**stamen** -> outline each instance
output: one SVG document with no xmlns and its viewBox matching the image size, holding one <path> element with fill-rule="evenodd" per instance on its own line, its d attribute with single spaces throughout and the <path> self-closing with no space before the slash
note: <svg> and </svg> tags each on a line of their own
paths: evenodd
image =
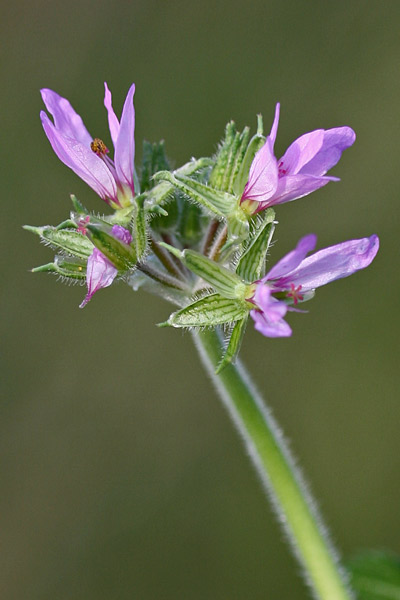
<svg viewBox="0 0 400 600">
<path fill-rule="evenodd" d="M 294 284 L 292 282 L 290 285 L 290 289 L 287 293 L 287 297 L 292 298 L 294 304 L 297 305 L 299 301 L 303 301 L 304 297 L 303 295 L 299 293 L 302 288 L 301 284 L 296 288 Z"/>
<path fill-rule="evenodd" d="M 79 219 L 77 228 L 77 232 L 81 233 L 82 235 L 86 235 L 87 233 L 87 229 L 86 225 L 88 224 L 90 220 L 90 216 L 89 215 Z"/>
<path fill-rule="evenodd" d="M 97 154 L 99 156 L 105 156 L 109 151 L 104 142 L 99 138 L 95 138 L 91 143 L 90 145 L 93 152 Z"/>
<path fill-rule="evenodd" d="M 286 175 L 287 173 L 287 169 L 284 169 L 283 166 L 283 161 L 280 161 L 279 165 L 278 163 L 278 176 L 281 177 Z"/>
</svg>

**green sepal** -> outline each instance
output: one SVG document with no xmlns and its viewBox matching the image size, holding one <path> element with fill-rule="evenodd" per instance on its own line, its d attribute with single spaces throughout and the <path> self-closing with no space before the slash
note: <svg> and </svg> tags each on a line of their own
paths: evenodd
<svg viewBox="0 0 400 600">
<path fill-rule="evenodd" d="M 236 300 L 226 298 L 219 294 L 213 294 L 204 297 L 194 302 L 180 310 L 172 314 L 164 325 L 172 326 L 177 328 L 190 327 L 209 327 L 237 321 L 242 319 L 249 312 L 251 305 L 247 302 Z"/>
<path fill-rule="evenodd" d="M 179 175 L 177 172 L 173 173 L 167 171 L 163 171 L 156 174 L 155 179 L 158 181 L 166 181 L 182 192 L 191 199 L 202 206 L 215 215 L 220 218 L 228 215 L 235 210 L 237 201 L 233 196 L 224 192 L 216 190 L 185 175 Z"/>
<path fill-rule="evenodd" d="M 134 198 L 135 208 L 133 216 L 134 239 L 135 239 L 136 250 L 137 260 L 141 260 L 145 256 L 148 244 L 147 226 L 146 219 L 146 215 L 144 206 L 145 196 L 141 195 Z"/>
<path fill-rule="evenodd" d="M 234 363 L 239 352 L 241 345 L 246 329 L 248 318 L 247 314 L 243 319 L 236 321 L 236 322 L 230 333 L 229 340 L 228 344 L 219 364 L 214 372 L 218 374 L 231 363 Z"/>
<path fill-rule="evenodd" d="M 174 191 L 174 185 L 168 181 L 168 178 L 160 177 L 158 172 L 153 176 L 153 180 L 156 184 L 150 191 L 146 192 L 147 195 L 145 208 L 149 212 L 158 211 L 155 207 L 166 202 L 171 199 Z M 215 163 L 209 158 L 204 157 L 202 158 L 190 161 L 175 171 L 175 173 L 188 176 L 203 172 Z M 166 173 L 165 169 L 162 173 Z"/>
<path fill-rule="evenodd" d="M 236 196 L 241 197 L 248 179 L 250 167 L 254 159 L 255 155 L 265 143 L 266 139 L 263 133 L 263 126 L 262 115 L 257 115 L 257 133 L 253 136 L 248 145 L 243 159 L 241 163 L 239 172 L 234 182 L 233 188 L 233 192 Z"/>
<path fill-rule="evenodd" d="M 131 245 L 126 244 L 104 230 L 103 226 L 90 223 L 86 226 L 91 240 L 96 247 L 102 252 L 119 271 L 126 271 L 131 269 L 137 264 L 137 257 L 135 248 Z"/>
<path fill-rule="evenodd" d="M 89 257 L 93 250 L 93 244 L 88 238 L 75 230 L 63 229 L 59 229 L 55 227 L 48 226 L 40 227 L 24 226 L 25 229 L 39 235 L 44 242 L 54 248 L 58 248 L 70 255 L 82 258 L 84 259 Z"/>
<path fill-rule="evenodd" d="M 193 203 L 188 202 L 182 198 L 179 198 L 180 208 L 179 219 L 177 225 L 177 234 L 183 246 L 192 246 L 200 240 L 204 232 L 204 223 L 206 218 L 203 212 L 199 206 Z"/>
<path fill-rule="evenodd" d="M 380 551 L 366 551 L 347 562 L 350 573 L 350 582 L 357 595 L 358 600 L 399 600 L 400 596 L 400 556 L 391 553 Z"/>
<path fill-rule="evenodd" d="M 115 211 L 112 215 L 104 217 L 103 221 L 100 218 L 98 222 L 105 221 L 112 224 L 117 224 L 126 227 L 130 225 L 135 208 L 133 205 L 128 207 L 117 209 Z M 92 215 L 91 222 L 96 222 L 96 220 Z"/>
<path fill-rule="evenodd" d="M 216 157 L 216 162 L 210 176 L 209 184 L 212 188 L 232 194 L 235 182 L 240 170 L 247 148 L 250 130 L 247 126 L 241 133 L 237 131 L 234 121 L 227 124 L 225 131 L 225 137 L 220 147 Z"/>
<path fill-rule="evenodd" d="M 235 299 L 243 299 L 247 287 L 243 282 L 238 275 L 214 261 L 203 255 L 193 250 L 188 249 L 181 251 L 160 241 L 160 245 L 168 249 L 173 254 L 178 257 L 187 268 L 213 286 L 217 292 L 226 298 Z"/>
<path fill-rule="evenodd" d="M 166 156 L 164 141 L 153 143 L 151 143 L 145 140 L 143 143 L 143 153 L 141 175 L 141 191 L 144 192 L 153 188 L 154 186 L 153 176 L 157 171 L 168 170 L 170 169 L 169 161 Z"/>
<path fill-rule="evenodd" d="M 69 259 L 66 257 L 60 256 L 56 256 L 54 262 L 31 269 L 33 273 L 42 272 L 53 273 L 65 278 L 77 281 L 83 281 L 86 277 L 86 263 L 77 259 Z"/>
<path fill-rule="evenodd" d="M 247 239 L 249 235 L 249 222 L 247 217 L 243 211 L 238 207 L 232 214 L 227 217 L 228 233 L 228 239 L 226 244 L 223 249 L 224 252 L 228 247 L 233 245 L 237 245 L 241 243 Z"/>
<path fill-rule="evenodd" d="M 82 215 L 87 215 L 90 213 L 89 212 L 84 206 L 76 197 L 74 194 L 71 194 L 70 197 L 73 205 L 73 209 L 77 214 Z"/>
<path fill-rule="evenodd" d="M 266 255 L 271 242 L 275 227 L 274 219 L 276 214 L 272 208 L 268 208 L 263 214 L 263 219 L 261 225 L 255 231 L 251 238 L 249 245 L 240 259 L 236 270 L 237 274 L 247 282 L 251 283 L 259 279 L 264 275 L 264 268 Z"/>
</svg>

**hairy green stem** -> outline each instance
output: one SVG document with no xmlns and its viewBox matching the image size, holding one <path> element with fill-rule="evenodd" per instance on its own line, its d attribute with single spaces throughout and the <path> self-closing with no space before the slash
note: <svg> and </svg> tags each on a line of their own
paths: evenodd
<svg viewBox="0 0 400 600">
<path fill-rule="evenodd" d="M 355 598 L 347 582 L 346 573 L 339 563 L 336 552 L 330 541 L 315 504 L 292 457 L 288 447 L 274 419 L 258 393 L 241 363 L 227 366 L 219 375 L 215 375 L 215 368 L 219 361 L 223 350 L 220 337 L 214 329 L 192 334 L 204 365 L 232 419 L 240 432 L 251 460 L 255 467 L 266 490 L 280 522 L 286 530 L 295 555 L 303 567 L 305 578 L 315 597 L 321 600 L 349 600 Z"/>
</svg>

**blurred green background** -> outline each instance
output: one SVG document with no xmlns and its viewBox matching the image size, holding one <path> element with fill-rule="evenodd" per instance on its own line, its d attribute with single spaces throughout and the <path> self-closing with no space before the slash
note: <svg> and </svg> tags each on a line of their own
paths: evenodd
<svg viewBox="0 0 400 600">
<path fill-rule="evenodd" d="M 343 180 L 276 211 L 280 224 L 271 258 L 280 258 L 305 232 L 318 232 L 320 247 L 377 232 L 381 239 L 381 250 L 370 269 L 320 290 L 305 315 L 292 315 L 293 339 L 269 340 L 249 328 L 241 354 L 288 436 L 313 488 L 338 546 L 346 557 L 364 546 L 400 550 L 399 327 L 399 126 L 400 4 L 396 2 L 314 1 L 188 2 L 77 0 L 51 2 L 19 0 L 3 5 L 1 22 L 3 211 L 2 342 L 0 438 L 1 597 L 8 600 L 251 599 L 305 600 L 309 595 L 237 436 L 197 359 L 190 335 L 153 326 L 168 317 L 170 307 L 157 298 L 136 294 L 121 284 L 99 293 L 85 310 L 78 310 L 85 289 L 65 286 L 49 276 L 29 274 L 28 269 L 51 260 L 52 253 L 21 228 L 21 224 L 57 224 L 68 215 L 72 191 L 92 209 L 104 209 L 94 193 L 55 157 L 39 123 L 40 87 L 50 87 L 70 100 L 93 134 L 108 139 L 102 81 L 109 83 L 118 114 L 131 81 L 136 82 L 137 154 L 140 159 L 142 139 L 166 139 L 167 151 L 177 166 L 192 157 L 212 154 L 228 119 L 255 127 L 255 114 L 262 112 L 268 130 L 277 99 L 282 105 L 277 154 L 306 130 L 351 124 L 358 140 L 332 172 Z"/>
</svg>

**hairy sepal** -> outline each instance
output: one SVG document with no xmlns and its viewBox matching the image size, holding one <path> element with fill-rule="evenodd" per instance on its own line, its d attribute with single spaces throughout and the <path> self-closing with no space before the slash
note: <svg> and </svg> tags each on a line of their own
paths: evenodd
<svg viewBox="0 0 400 600">
<path fill-rule="evenodd" d="M 93 250 L 93 245 L 90 240 L 80 233 L 73 229 L 59 229 L 58 227 L 46 226 L 40 227 L 24 226 L 25 229 L 39 235 L 42 241 L 53 248 L 62 250 L 67 254 L 81 258 L 86 259 L 89 257 Z"/>
<path fill-rule="evenodd" d="M 261 223 L 255 230 L 252 235 L 248 246 L 239 260 L 236 272 L 241 278 L 250 283 L 261 278 L 264 273 L 265 258 L 273 236 L 275 225 L 274 219 L 275 215 L 274 210 L 270 208 L 265 211 L 263 219 Z"/>
<path fill-rule="evenodd" d="M 240 350 L 241 345 L 246 329 L 248 318 L 247 314 L 243 319 L 237 321 L 230 332 L 227 345 L 223 355 L 220 362 L 217 367 L 215 373 L 218 374 L 230 364 L 235 362 L 237 356 Z"/>
<path fill-rule="evenodd" d="M 119 271 L 124 272 L 132 269 L 137 264 L 137 256 L 135 248 L 131 245 L 125 244 L 103 229 L 101 225 L 87 224 L 88 233 L 93 243 L 110 261 Z"/>
<path fill-rule="evenodd" d="M 214 261 L 203 255 L 195 251 L 188 249 L 181 252 L 175 248 L 164 243 L 159 244 L 168 249 L 173 254 L 178 257 L 187 268 L 212 286 L 220 294 L 226 298 L 237 299 L 243 299 L 245 294 L 246 286 L 238 275 Z"/>
<path fill-rule="evenodd" d="M 61 256 L 56 256 L 54 262 L 43 265 L 32 269 L 32 272 L 43 272 L 56 274 L 65 280 L 84 283 L 86 276 L 86 263 L 77 259 L 71 259 Z"/>
<path fill-rule="evenodd" d="M 215 215 L 220 219 L 227 216 L 235 210 L 237 202 L 234 196 L 214 189 L 185 175 L 181 175 L 176 172 L 174 174 L 167 171 L 157 173 L 156 178 L 159 181 L 166 181 L 182 192 L 192 200 L 202 206 L 208 211 Z"/>
<path fill-rule="evenodd" d="M 211 327 L 235 322 L 244 318 L 248 313 L 251 307 L 248 302 L 226 298 L 219 294 L 212 294 L 195 301 L 182 309 L 172 314 L 165 324 L 177 328 L 204 327 Z"/>
</svg>

